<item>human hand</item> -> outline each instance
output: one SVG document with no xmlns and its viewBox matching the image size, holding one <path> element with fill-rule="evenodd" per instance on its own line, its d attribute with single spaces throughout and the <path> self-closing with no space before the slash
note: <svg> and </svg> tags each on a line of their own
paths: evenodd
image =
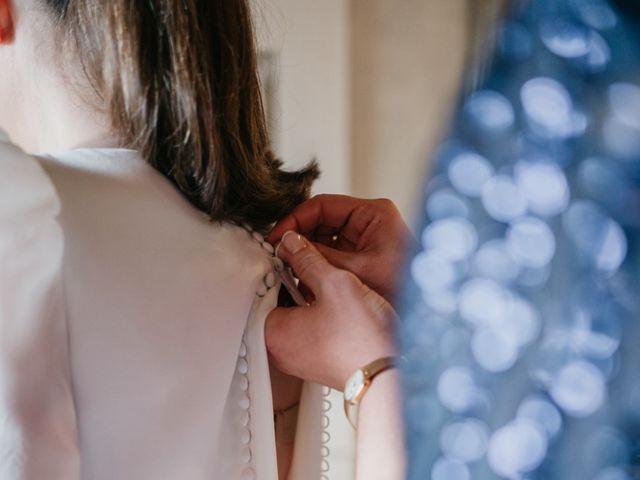
<svg viewBox="0 0 640 480">
<path fill-rule="evenodd" d="M 316 247 L 329 262 L 339 268 L 351 271 L 366 284 L 390 302 L 393 302 L 396 288 L 408 254 L 414 240 L 397 207 L 388 199 L 366 200 L 340 195 L 318 195 L 300 205 L 290 214 L 277 224 L 267 238 L 274 246 L 286 231 L 293 230 L 312 240 Z"/>
<path fill-rule="evenodd" d="M 315 299 L 309 307 L 277 308 L 268 315 L 266 322 L 266 342 L 272 362 L 284 373 L 342 390 L 346 381 L 352 373 L 373 360 L 395 354 L 393 332 L 395 313 L 387 301 L 365 285 L 353 273 L 333 267 L 308 240 L 294 232 L 287 232 L 282 238 L 277 255 L 292 267 L 295 273 L 311 292 Z"/>
</svg>

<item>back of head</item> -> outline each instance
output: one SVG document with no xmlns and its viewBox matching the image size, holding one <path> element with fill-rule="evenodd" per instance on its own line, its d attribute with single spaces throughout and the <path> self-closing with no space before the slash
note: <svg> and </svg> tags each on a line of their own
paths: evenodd
<svg viewBox="0 0 640 480">
<path fill-rule="evenodd" d="M 38 0 L 48 3 L 62 39 L 77 51 L 87 74 L 107 110 L 114 131 L 126 146 L 136 149 L 158 170 L 171 180 L 196 207 L 208 213 L 215 220 L 247 223 L 258 229 L 263 229 L 304 200 L 319 172 L 315 163 L 298 172 L 286 172 L 270 150 L 258 79 L 256 55 L 250 9 L 247 0 Z"/>
</svg>

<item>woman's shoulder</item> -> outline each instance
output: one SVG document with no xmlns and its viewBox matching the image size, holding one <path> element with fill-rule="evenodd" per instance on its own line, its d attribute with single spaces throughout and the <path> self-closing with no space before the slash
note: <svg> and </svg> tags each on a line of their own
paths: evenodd
<svg viewBox="0 0 640 480">
<path fill-rule="evenodd" d="M 131 281 L 133 271 L 148 284 L 176 282 L 175 288 L 197 290 L 197 285 L 214 285 L 221 293 L 235 291 L 234 298 L 245 298 L 240 291 L 260 290 L 263 278 L 270 270 L 269 247 L 257 233 L 247 232 L 244 228 L 224 223 L 212 222 L 208 215 L 194 208 L 174 186 L 170 181 L 145 162 L 135 151 L 123 149 L 85 149 L 44 156 L 40 161 L 55 187 L 61 202 L 60 222 L 65 234 L 67 263 L 74 265 L 73 271 L 84 278 L 83 272 L 92 265 L 119 277 L 118 284 L 125 285 Z"/>
<path fill-rule="evenodd" d="M 0 129 L 0 239 L 5 243 L 9 237 L 18 238 L 21 230 L 38 231 L 38 226 L 54 222 L 63 230 L 68 260 L 83 255 L 95 256 L 108 262 L 141 257 L 160 265 L 169 264 L 172 257 L 177 262 L 201 264 L 205 271 L 204 276 L 226 278 L 231 284 L 238 280 L 259 292 L 263 290 L 263 277 L 271 271 L 270 255 L 273 250 L 259 234 L 250 229 L 229 224 L 212 222 L 207 215 L 193 208 L 168 180 L 147 164 L 134 151 L 122 149 L 93 149 L 75 150 L 52 155 L 36 156 L 28 154 L 15 144 Z"/>
<path fill-rule="evenodd" d="M 68 362 L 65 324 L 66 314 L 60 274 L 63 254 L 63 235 L 57 220 L 60 208 L 60 202 L 52 183 L 37 159 L 9 142 L 7 136 L 0 132 L 0 283 L 2 346 L 0 350 L 0 369 L 12 378 L 0 390 L 0 415 L 3 420 L 3 430 L 0 436 L 0 449 L 3 459 L 0 471 L 0 478 L 18 478 L 26 471 L 38 478 L 77 478 L 75 474 L 79 462 L 75 448 L 76 426 L 67 368 Z M 38 404 L 36 415 L 24 406 Z"/>
<path fill-rule="evenodd" d="M 23 231 L 37 232 L 39 225 L 49 223 L 56 218 L 60 210 L 60 202 L 53 183 L 38 160 L 10 142 L 5 133 L 0 130 L 0 236 L 5 240 L 10 236 L 22 235 Z"/>
</svg>

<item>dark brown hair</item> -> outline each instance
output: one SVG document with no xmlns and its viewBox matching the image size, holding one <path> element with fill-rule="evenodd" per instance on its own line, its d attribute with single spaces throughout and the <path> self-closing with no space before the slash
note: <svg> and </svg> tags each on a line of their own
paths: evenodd
<svg viewBox="0 0 640 480">
<path fill-rule="evenodd" d="M 44 0 L 51 9 L 60 32 L 77 50 L 89 79 L 104 102 L 114 130 L 126 145 L 137 150 L 158 170 L 171 180 L 196 207 L 208 213 L 215 220 L 246 223 L 262 231 L 307 197 L 312 183 L 320 175 L 315 162 L 296 172 L 283 171 L 281 162 L 271 153 L 260 91 L 251 12 L 247 0 Z"/>
</svg>

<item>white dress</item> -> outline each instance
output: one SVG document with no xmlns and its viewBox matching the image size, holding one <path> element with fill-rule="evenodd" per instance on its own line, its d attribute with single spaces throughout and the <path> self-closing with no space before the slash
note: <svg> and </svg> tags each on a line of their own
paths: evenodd
<svg viewBox="0 0 640 480">
<path fill-rule="evenodd" d="M 263 335 L 264 317 L 276 305 L 278 284 L 273 282 L 271 254 L 260 243 L 260 237 L 235 226 L 213 223 L 187 203 L 169 182 L 130 150 L 77 150 L 42 158 L 30 157 L 0 137 L 0 480 L 148 480 L 277 479 L 270 380 Z M 320 479 L 322 418 L 319 386 L 305 384 L 290 479 Z"/>
</svg>

